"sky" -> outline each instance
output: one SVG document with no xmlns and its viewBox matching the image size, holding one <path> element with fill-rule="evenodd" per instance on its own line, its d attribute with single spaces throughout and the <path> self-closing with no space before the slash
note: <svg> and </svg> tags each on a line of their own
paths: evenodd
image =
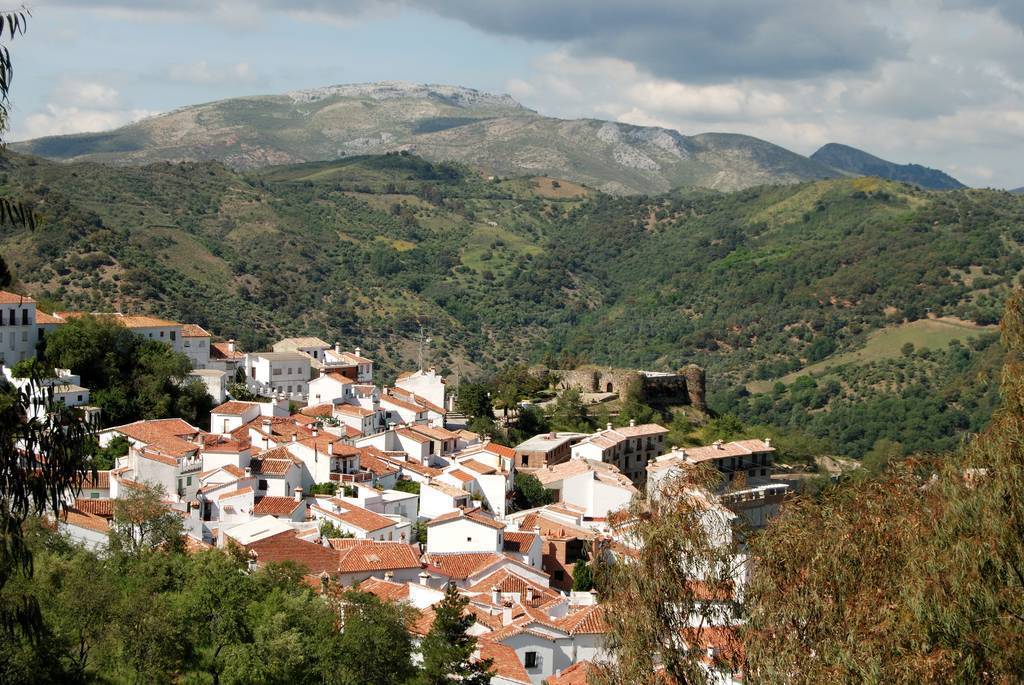
<svg viewBox="0 0 1024 685">
<path fill-rule="evenodd" d="M 542 114 L 567 118 L 588 117 L 673 128 L 688 135 L 711 131 L 745 133 L 808 155 L 827 142 L 843 142 L 898 163 L 913 162 L 941 168 L 973 187 L 1024 187 L 1024 0 L 301 0 L 29 0 L 32 16 L 27 34 L 8 41 L 14 66 L 9 140 L 106 129 L 178 107 L 235 96 L 274 93 L 328 85 L 389 80 L 460 85 L 509 95 Z"/>
</svg>

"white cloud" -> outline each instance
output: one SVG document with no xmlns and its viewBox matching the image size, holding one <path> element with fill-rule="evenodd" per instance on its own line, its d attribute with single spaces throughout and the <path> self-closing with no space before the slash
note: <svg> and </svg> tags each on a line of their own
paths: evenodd
<svg viewBox="0 0 1024 685">
<path fill-rule="evenodd" d="M 12 133 L 12 139 L 21 140 L 45 136 L 102 131 L 118 127 L 158 113 L 145 109 L 105 110 L 48 104 L 44 111 L 36 112 L 26 117 L 23 126 Z"/>
<path fill-rule="evenodd" d="M 167 71 L 167 76 L 171 81 L 204 85 L 235 82 L 248 82 L 256 80 L 256 74 L 248 63 L 242 62 L 231 65 L 210 65 L 205 59 L 187 64 L 178 64 L 170 66 Z"/>
</svg>

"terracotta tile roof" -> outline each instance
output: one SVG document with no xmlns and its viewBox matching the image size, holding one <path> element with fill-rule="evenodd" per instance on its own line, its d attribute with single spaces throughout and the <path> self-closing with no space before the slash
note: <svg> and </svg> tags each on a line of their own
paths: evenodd
<svg viewBox="0 0 1024 685">
<path fill-rule="evenodd" d="M 407 583 L 396 583 L 389 581 L 370 577 L 360 583 L 356 587 L 359 591 L 366 592 L 374 595 L 383 601 L 394 602 L 408 600 L 409 596 L 409 588 Z"/>
<path fill-rule="evenodd" d="M 469 497 L 470 493 L 461 489 L 449 485 L 439 481 L 432 480 L 427 483 L 427 486 L 439 491 L 448 496 L 454 498 Z"/>
<path fill-rule="evenodd" d="M 252 487 L 245 487 L 233 491 L 221 494 L 217 497 L 218 501 L 228 499 L 235 497 L 253 493 Z"/>
<path fill-rule="evenodd" d="M 254 516 L 270 515 L 271 516 L 291 516 L 301 503 L 293 497 L 270 496 L 256 498 L 254 508 L 252 512 Z"/>
<path fill-rule="evenodd" d="M 687 461 L 694 463 L 729 457 L 747 456 L 756 453 L 767 453 L 774 452 L 775 448 L 761 440 L 745 440 L 693 448 L 688 448 L 676 453 L 680 456 L 684 456 Z"/>
<path fill-rule="evenodd" d="M 467 510 L 458 510 L 436 517 L 427 523 L 427 527 L 462 519 L 466 519 L 493 529 L 503 530 L 505 525 L 482 512 L 481 508 L 475 508 Z"/>
<path fill-rule="evenodd" d="M 340 357 L 346 360 L 351 363 L 358 364 L 370 364 L 374 363 L 370 359 L 363 357 L 351 352 L 345 351 L 340 354 Z"/>
<path fill-rule="evenodd" d="M 505 533 L 503 537 L 504 545 L 504 550 L 508 552 L 527 553 L 538 537 L 535 533 L 529 532 L 518 532 L 513 531 Z"/>
<path fill-rule="evenodd" d="M 400 435 L 420 444 L 425 444 L 431 442 L 431 438 L 430 437 L 412 429 L 403 427 L 395 429 L 396 434 Z"/>
<path fill-rule="evenodd" d="M 559 626 L 571 635 L 586 634 L 605 634 L 609 629 L 604 617 L 604 607 L 598 604 L 585 607 L 569 614 L 559 621 Z"/>
<path fill-rule="evenodd" d="M 332 434 L 320 431 L 316 437 L 300 438 L 296 443 L 310 449 L 314 449 L 321 454 L 328 454 L 333 443 L 333 456 L 340 457 L 345 457 L 356 456 L 358 453 L 358 449 L 351 445 L 342 442 L 340 437 Z"/>
<path fill-rule="evenodd" d="M 306 348 L 329 348 L 333 346 L 318 337 L 308 336 L 304 337 L 297 337 L 285 338 L 273 344 L 275 348 L 279 347 L 291 349 Z"/>
<path fill-rule="evenodd" d="M 459 462 L 460 466 L 467 468 L 480 474 L 493 474 L 497 472 L 495 468 L 482 463 L 474 459 L 469 459 Z"/>
<path fill-rule="evenodd" d="M 241 416 L 254 408 L 259 408 L 258 403 L 254 402 L 231 400 L 219 405 L 211 410 L 211 414 L 220 414 L 237 416 Z"/>
<path fill-rule="evenodd" d="M 642 437 L 650 435 L 667 434 L 670 430 L 658 424 L 639 424 L 641 425 L 618 427 L 612 430 L 627 438 L 631 438 Z"/>
<path fill-rule="evenodd" d="M 255 431 L 258 435 L 267 437 L 279 442 L 281 437 L 290 439 L 293 434 L 302 439 L 312 436 L 312 429 L 307 426 L 298 424 L 292 417 L 273 417 L 259 416 L 230 432 L 231 436 L 238 438 L 247 438 L 251 435 L 250 431 Z M 265 432 L 264 421 L 269 423 L 270 432 Z"/>
<path fill-rule="evenodd" d="M 0 304 L 11 304 L 32 303 L 36 302 L 31 297 L 14 293 L 7 291 L 0 291 Z"/>
<path fill-rule="evenodd" d="M 251 458 L 249 467 L 254 475 L 284 475 L 290 469 L 296 465 L 294 460 L 290 458 L 269 458 L 261 456 Z M 287 453 L 282 447 L 281 451 Z"/>
<path fill-rule="evenodd" d="M 579 661 L 565 669 L 559 675 L 549 677 L 546 681 L 546 685 L 588 685 L 589 681 L 589 674 L 594 668 L 593 664 L 588 660 Z"/>
<path fill-rule="evenodd" d="M 177 458 L 146 448 L 139 453 L 141 457 L 167 465 L 176 467 L 178 466 L 178 462 Z"/>
<path fill-rule="evenodd" d="M 410 429 L 423 434 L 435 440 L 449 441 L 458 439 L 458 434 L 443 428 L 424 425 L 412 425 Z"/>
<path fill-rule="evenodd" d="M 113 517 L 114 503 L 114 499 L 104 498 L 100 499 L 84 498 L 79 498 L 75 500 L 74 507 L 78 511 L 103 517 L 108 519 Z"/>
<path fill-rule="evenodd" d="M 110 485 L 110 470 L 100 470 L 96 472 L 95 477 L 90 471 L 81 482 L 82 489 L 109 489 Z"/>
<path fill-rule="evenodd" d="M 432 608 L 428 607 L 419 611 L 409 626 L 410 633 L 421 637 L 426 636 L 433 625 L 436 613 Z"/>
<path fill-rule="evenodd" d="M 417 547 L 401 542 L 380 542 L 364 540 L 342 539 L 330 541 L 332 547 L 338 549 L 338 572 L 345 573 L 375 572 L 389 570 L 421 568 L 420 555 Z"/>
<path fill-rule="evenodd" d="M 230 351 L 228 342 L 213 342 L 210 347 L 210 359 L 235 360 L 244 359 L 244 353 L 238 350 L 237 345 L 234 352 Z"/>
<path fill-rule="evenodd" d="M 181 333 L 182 337 L 211 337 L 210 333 L 201 327 L 195 324 L 181 324 Z"/>
<path fill-rule="evenodd" d="M 532 681 L 529 675 L 520 661 L 514 649 L 508 646 L 485 639 L 480 639 L 477 644 L 479 659 L 491 659 L 493 663 L 492 667 L 494 674 L 508 681 L 525 685 L 530 685 Z"/>
<path fill-rule="evenodd" d="M 446 473 L 464 483 L 475 480 L 475 476 L 468 473 L 459 469 L 454 469 Z"/>
<path fill-rule="evenodd" d="M 359 448 L 360 467 L 380 477 L 398 473 L 399 469 L 378 456 L 379 450 L 372 447 Z"/>
<path fill-rule="evenodd" d="M 333 410 L 335 414 L 342 414 L 351 416 L 364 417 L 370 416 L 374 414 L 374 411 L 360 406 L 344 403 L 333 405 Z"/>
<path fill-rule="evenodd" d="M 399 457 L 392 454 L 384 453 L 378 457 L 387 461 L 406 470 L 431 478 L 439 476 L 444 472 L 441 469 L 430 467 L 408 460 L 403 457 Z"/>
<path fill-rule="evenodd" d="M 560 593 L 540 584 L 532 582 L 508 569 L 500 569 L 480 580 L 467 589 L 472 592 L 490 593 L 496 586 L 501 593 L 519 593 L 521 597 L 520 602 L 525 605 L 536 606 L 560 597 Z M 535 597 L 532 601 L 526 599 L 528 589 L 532 589 Z"/>
<path fill-rule="evenodd" d="M 120 426 L 113 427 L 112 429 L 128 437 L 143 443 L 150 443 L 162 438 L 176 437 L 180 438 L 196 436 L 203 431 L 178 418 L 169 419 L 144 420 Z"/>
<path fill-rule="evenodd" d="M 520 529 L 531 530 L 538 528 L 540 533 L 544 538 L 561 540 L 568 539 L 593 539 L 597 536 L 594 531 L 586 529 L 555 519 L 544 516 L 542 512 L 529 513 L 520 520 Z"/>
<path fill-rule="evenodd" d="M 331 511 L 313 504 L 311 508 L 321 512 L 346 524 L 368 533 L 394 526 L 396 522 L 391 519 L 336 498 L 332 498 L 331 502 L 338 506 L 341 511 Z"/>
<path fill-rule="evenodd" d="M 356 383 L 352 379 L 338 372 L 329 372 L 324 376 L 345 385 Z"/>
<path fill-rule="evenodd" d="M 36 323 L 42 325 L 61 325 L 65 323 L 64 320 L 50 314 L 48 314 L 37 309 L 36 314 Z"/>
<path fill-rule="evenodd" d="M 257 562 L 261 564 L 273 562 L 292 561 L 307 568 L 307 574 L 316 575 L 322 572 L 336 573 L 338 565 L 338 551 L 298 538 L 295 531 L 288 530 L 247 545 L 247 549 L 254 550 L 257 555 Z"/>
<path fill-rule="evenodd" d="M 736 629 L 723 626 L 708 626 L 701 628 L 687 628 L 683 630 L 683 639 L 687 644 L 696 646 L 704 655 L 705 663 L 736 673 L 740 671 L 744 658 L 744 647 Z M 714 656 L 708 656 L 709 649 L 714 651 Z"/>
<path fill-rule="evenodd" d="M 477 553 L 460 553 L 430 554 L 426 556 L 427 567 L 449 578 L 460 580 L 464 580 L 489 567 L 506 559 L 503 555 L 491 552 L 481 552 Z"/>
<path fill-rule="evenodd" d="M 422 396 L 405 389 L 396 387 L 386 389 L 388 394 L 410 403 L 419 405 L 422 407 L 439 414 L 446 415 L 446 410 L 442 407 L 431 402 Z"/>
<path fill-rule="evenodd" d="M 381 403 L 386 403 L 401 408 L 418 413 L 425 412 L 425 407 L 388 394 L 383 394 L 380 399 Z"/>
<path fill-rule="evenodd" d="M 333 411 L 333 405 L 330 403 L 320 403 L 322 404 L 313 405 L 305 407 L 299 410 L 300 414 L 306 417 L 311 417 L 318 418 L 331 416 Z"/>
<path fill-rule="evenodd" d="M 490 442 L 483 445 L 483 450 L 490 452 L 499 456 L 511 459 L 515 458 L 515 451 L 513 448 L 491 442 Z"/>
<path fill-rule="evenodd" d="M 68 509 L 62 514 L 61 519 L 65 524 L 106 534 L 109 530 L 109 522 L 104 517 L 74 509 Z"/>
</svg>

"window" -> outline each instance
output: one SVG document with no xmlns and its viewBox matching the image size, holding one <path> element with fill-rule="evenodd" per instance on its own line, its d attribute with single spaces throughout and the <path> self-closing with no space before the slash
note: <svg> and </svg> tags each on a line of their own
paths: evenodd
<svg viewBox="0 0 1024 685">
<path fill-rule="evenodd" d="M 762 468 L 760 474 L 762 476 L 766 476 L 767 474 L 767 469 Z"/>
<path fill-rule="evenodd" d="M 186 484 L 187 486 L 191 486 L 192 484 L 192 476 L 188 476 L 186 479 Z"/>
<path fill-rule="evenodd" d="M 160 331 L 159 333 L 159 337 L 163 338 L 165 336 L 165 332 L 164 331 Z"/>
<path fill-rule="evenodd" d="M 83 401 L 83 395 L 79 394 L 78 396 L 77 394 L 77 401 L 79 402 Z"/>
<path fill-rule="evenodd" d="M 171 340 L 174 341 L 176 340 L 176 333 L 175 331 L 171 331 L 169 334 Z"/>
<path fill-rule="evenodd" d="M 93 499 L 99 499 L 100 495 L 101 494 L 97 492 L 94 492 L 90 493 L 90 498 Z"/>
<path fill-rule="evenodd" d="M 282 375 L 282 369 L 280 368 L 275 368 L 273 369 L 272 370 L 272 375 L 277 376 Z"/>
<path fill-rule="evenodd" d="M 22 342 L 27 342 L 28 340 L 28 331 L 26 330 L 22 332 Z"/>
<path fill-rule="evenodd" d="M 234 514 L 235 510 L 233 506 L 229 505 L 223 507 L 223 513 L 228 514 Z"/>
<path fill-rule="evenodd" d="M 554 577 L 556 581 L 562 581 L 565 579 L 565 575 L 563 570 L 559 569 L 554 572 Z"/>
<path fill-rule="evenodd" d="M 524 653 L 524 662 L 525 668 L 530 669 L 534 669 L 538 667 L 538 656 L 537 652 L 529 651 Z"/>
<path fill-rule="evenodd" d="M 471 536 L 467 536 L 466 541 L 468 542 L 472 542 L 472 538 Z"/>
<path fill-rule="evenodd" d="M 528 464 L 528 455 L 525 455 L 525 454 L 521 456 L 521 465 L 523 466 L 527 466 Z"/>
<path fill-rule="evenodd" d="M 28 325 L 29 323 L 28 310 L 23 308 L 22 313 L 22 325 Z"/>
<path fill-rule="evenodd" d="M 191 347 L 191 343 L 190 341 L 186 339 L 183 344 L 184 344 L 184 347 Z"/>
<path fill-rule="evenodd" d="M 262 491 L 266 491 L 268 488 L 268 484 L 267 480 L 261 478 L 258 482 L 258 489 Z"/>
</svg>

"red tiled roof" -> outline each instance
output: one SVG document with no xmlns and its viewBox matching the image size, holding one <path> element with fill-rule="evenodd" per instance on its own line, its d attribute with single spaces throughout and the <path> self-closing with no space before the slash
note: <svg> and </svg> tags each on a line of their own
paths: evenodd
<svg viewBox="0 0 1024 685">
<path fill-rule="evenodd" d="M 352 379 L 340 373 L 336 372 L 329 372 L 324 376 L 345 385 L 356 383 Z"/>
<path fill-rule="evenodd" d="M 485 639 L 480 639 L 477 644 L 480 659 L 492 659 L 494 674 L 508 681 L 525 685 L 530 685 L 532 681 L 529 675 L 520 661 L 514 649 L 508 646 Z"/>
<path fill-rule="evenodd" d="M 588 660 L 579 661 L 565 669 L 559 675 L 549 677 L 546 681 L 546 685 L 588 685 L 589 681 L 589 674 L 594 668 L 593 664 Z"/>
<path fill-rule="evenodd" d="M 258 403 L 244 401 L 230 400 L 212 409 L 210 414 L 219 414 L 239 416 L 243 415 L 254 407 L 258 407 Z"/>
<path fill-rule="evenodd" d="M 373 572 L 400 569 L 413 569 L 421 566 L 417 547 L 401 542 L 383 542 L 349 539 L 331 539 L 330 543 L 339 553 L 338 572 L 345 573 Z"/>
<path fill-rule="evenodd" d="M 218 500 L 223 500 L 252 493 L 253 491 L 251 487 L 244 487 L 230 492 L 224 493 L 218 496 Z"/>
<path fill-rule="evenodd" d="M 268 515 L 275 516 L 291 516 L 295 509 L 299 507 L 301 503 L 292 497 L 272 496 L 256 497 L 254 509 L 252 513 L 256 516 Z"/>
<path fill-rule="evenodd" d="M 495 468 L 482 463 L 474 459 L 469 459 L 459 462 L 460 466 L 467 468 L 480 474 L 494 474 L 497 470 Z"/>
<path fill-rule="evenodd" d="M 300 409 L 298 413 L 306 417 L 313 417 L 315 418 L 328 417 L 332 415 L 334 405 L 330 403 L 323 403 L 315 405 L 311 405 Z"/>
<path fill-rule="evenodd" d="M 426 559 L 428 566 L 443 575 L 453 579 L 465 579 L 488 567 L 505 559 L 503 555 L 491 552 L 478 552 L 476 553 L 456 553 L 434 554 L 427 555 Z"/>
<path fill-rule="evenodd" d="M 82 489 L 109 489 L 110 485 L 110 470 L 101 470 L 97 471 L 94 479 L 92 472 L 87 473 L 81 484 Z"/>
<path fill-rule="evenodd" d="M 395 602 L 409 599 L 409 588 L 407 583 L 396 583 L 389 581 L 370 577 L 357 585 L 357 589 L 362 592 L 366 592 L 374 595 L 383 601 Z"/>
<path fill-rule="evenodd" d="M 181 333 L 182 337 L 211 337 L 211 334 L 201 327 L 195 324 L 186 323 L 181 325 Z"/>
<path fill-rule="evenodd" d="M 36 315 L 36 323 L 42 325 L 61 325 L 66 322 L 62 319 L 39 310 L 37 308 Z"/>
<path fill-rule="evenodd" d="M 322 545 L 297 538 L 296 531 L 290 530 L 263 539 L 247 545 L 247 549 L 256 551 L 258 563 L 262 564 L 274 562 L 291 561 L 306 568 L 308 574 L 315 575 L 325 571 L 332 573 L 336 572 L 338 564 L 338 552 Z"/>
<path fill-rule="evenodd" d="M 362 417 L 370 416 L 375 413 L 371 410 L 360 406 L 344 403 L 333 405 L 333 410 L 335 414 L 344 414 L 352 416 Z"/>
<path fill-rule="evenodd" d="M 130 438 L 147 444 L 160 439 L 189 437 L 200 434 L 202 431 L 179 418 L 144 420 L 116 427 L 112 429 Z"/>
<path fill-rule="evenodd" d="M 530 532 L 506 532 L 503 537 L 504 543 L 504 550 L 510 552 L 527 553 L 538 536 Z"/>
<path fill-rule="evenodd" d="M 504 529 L 505 525 L 483 513 L 484 512 L 478 507 L 473 509 L 463 510 L 458 510 L 436 517 L 427 523 L 428 528 L 437 524 L 444 523 L 459 519 L 467 519 L 476 523 L 495 529 L 500 530 Z"/>
<path fill-rule="evenodd" d="M 74 508 L 82 512 L 99 516 L 106 518 L 113 518 L 114 500 L 107 498 L 98 499 L 88 498 L 79 498 L 75 500 Z"/>
<path fill-rule="evenodd" d="M 501 593 L 518 593 L 521 597 L 520 602 L 525 605 L 536 606 L 561 597 L 558 592 L 540 584 L 532 582 L 514 572 L 507 569 L 499 569 L 479 581 L 468 589 L 473 592 L 490 593 L 496 586 Z M 527 599 L 527 591 L 531 587 L 535 596 L 532 601 Z"/>
<path fill-rule="evenodd" d="M 285 475 L 289 469 L 296 465 L 294 460 L 290 458 L 281 458 L 253 457 L 250 461 L 250 468 L 253 474 L 266 475 Z"/>
<path fill-rule="evenodd" d="M 367 447 L 359 448 L 360 467 L 371 472 L 379 477 L 397 473 L 399 469 L 378 456 L 379 450 L 371 446 Z"/>
<path fill-rule="evenodd" d="M 315 505 L 311 507 L 345 523 L 365 532 L 372 532 L 396 525 L 395 521 L 379 514 L 338 499 L 333 497 L 332 501 L 342 510 L 334 512 Z"/>
<path fill-rule="evenodd" d="M 74 509 L 66 509 L 60 518 L 65 524 L 87 529 L 106 534 L 109 530 L 109 522 L 103 517 L 90 513 Z"/>
<path fill-rule="evenodd" d="M 216 359 L 235 360 L 244 358 L 245 354 L 237 349 L 233 352 L 229 350 L 229 346 L 227 342 L 213 342 L 210 347 L 210 355 L 211 359 Z"/>
<path fill-rule="evenodd" d="M 0 304 L 11 304 L 32 303 L 36 302 L 31 297 L 14 293 L 7 291 L 0 291 Z"/>
<path fill-rule="evenodd" d="M 174 457 L 147 448 L 140 451 L 140 456 L 156 462 L 171 466 L 178 466 L 178 460 Z"/>
<path fill-rule="evenodd" d="M 381 403 L 386 403 L 418 413 L 425 411 L 425 407 L 407 401 L 392 395 L 382 395 L 380 399 Z"/>
<path fill-rule="evenodd" d="M 569 614 L 559 621 L 559 626 L 571 635 L 586 634 L 605 634 L 609 629 L 604 617 L 604 608 L 600 605 L 590 605 Z"/>
</svg>

